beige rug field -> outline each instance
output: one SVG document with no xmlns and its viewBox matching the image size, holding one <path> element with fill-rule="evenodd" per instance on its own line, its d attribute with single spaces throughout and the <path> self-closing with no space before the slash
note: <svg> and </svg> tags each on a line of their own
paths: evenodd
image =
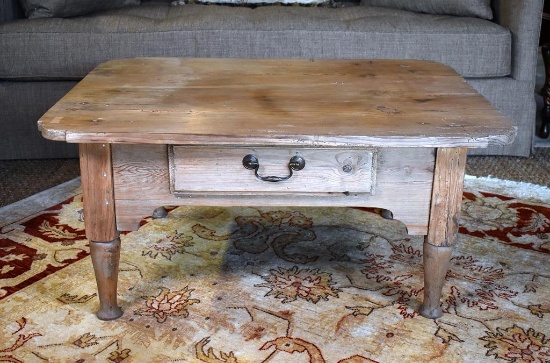
<svg viewBox="0 0 550 363">
<path fill-rule="evenodd" d="M 329 363 L 404 362 L 550 362 L 550 199 L 546 189 L 533 197 L 518 197 L 519 188 L 502 189 L 499 181 L 490 181 L 487 185 L 467 184 L 464 195 L 461 233 L 451 263 L 443 293 L 443 317 L 434 321 L 421 317 L 417 312 L 422 296 L 422 238 L 408 236 L 401 222 L 382 219 L 375 211 L 346 208 L 250 208 L 184 207 L 172 209 L 166 219 L 145 219 L 138 231 L 123 234 L 118 297 L 125 315 L 113 322 L 98 321 L 94 315 L 98 305 L 94 275 L 84 234 L 81 195 L 77 195 L 52 207 L 0 227 L 0 362 L 223 362 L 227 363 L 294 362 Z M 528 195 L 525 184 L 520 193 Z"/>
</svg>

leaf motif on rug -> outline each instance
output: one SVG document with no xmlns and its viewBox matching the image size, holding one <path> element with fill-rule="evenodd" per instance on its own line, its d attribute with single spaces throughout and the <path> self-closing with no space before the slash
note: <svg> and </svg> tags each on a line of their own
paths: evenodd
<svg viewBox="0 0 550 363">
<path fill-rule="evenodd" d="M 45 219 L 39 227 L 39 231 L 46 236 L 56 239 L 61 239 L 65 240 L 70 239 L 77 237 L 77 233 L 72 233 L 62 226 L 58 225 L 52 225 Z"/>
<path fill-rule="evenodd" d="M 142 256 L 148 256 L 155 259 L 160 255 L 166 259 L 171 260 L 174 255 L 178 254 L 182 254 L 186 252 L 186 248 L 193 246 L 193 237 L 189 236 L 185 236 L 184 233 L 178 233 L 176 230 L 175 233 L 168 234 L 163 238 L 158 239 L 153 243 L 145 248 L 142 252 Z"/>
<path fill-rule="evenodd" d="M 239 363 L 233 352 L 231 351 L 227 353 L 220 351 L 217 356 L 213 348 L 210 347 L 205 353 L 204 348 L 210 341 L 209 337 L 205 337 L 195 344 L 195 352 L 196 358 L 203 362 L 212 363 Z"/>
<path fill-rule="evenodd" d="M 87 332 L 71 343 L 74 345 L 81 348 L 85 348 L 97 345 L 99 344 L 99 341 L 98 337 L 92 334 Z"/>
<path fill-rule="evenodd" d="M 519 220 L 517 210 L 509 208 L 509 203 L 511 199 L 506 197 L 484 193 L 481 199 L 473 193 L 464 193 L 462 214 L 461 219 L 461 226 L 471 232 L 476 231 L 490 231 L 505 228 L 515 227 Z"/>
<path fill-rule="evenodd" d="M 24 232 L 30 235 L 52 243 L 60 243 L 64 245 L 74 245 L 76 241 L 85 239 L 84 226 L 82 218 L 82 213 L 81 196 L 76 196 L 56 206 L 49 208 L 33 217 L 20 222 Z"/>
<path fill-rule="evenodd" d="M 0 279 L 14 278 L 30 270 L 33 260 L 37 256 L 36 251 L 37 250 L 8 239 L 0 239 L 0 261 L 2 264 L 0 270 Z"/>
<path fill-rule="evenodd" d="M 81 296 L 77 295 L 73 295 L 66 293 L 65 293 L 56 299 L 65 304 L 78 304 L 85 303 L 96 297 L 97 295 L 96 293 L 89 295 L 83 295 Z"/>
<path fill-rule="evenodd" d="M 147 307 L 134 310 L 134 314 L 144 316 L 153 316 L 158 323 L 164 323 L 168 317 L 187 317 L 189 314 L 188 307 L 193 304 L 200 303 L 200 300 L 190 298 L 193 289 L 190 289 L 186 286 L 179 291 L 172 291 L 166 288 L 162 288 L 158 295 L 152 296 L 143 296 L 142 298 L 146 300 L 145 305 Z"/>
<path fill-rule="evenodd" d="M 3 361 L 17 363 L 21 363 L 25 362 L 17 358 L 14 354 L 17 354 L 17 351 L 24 347 L 28 342 L 35 338 L 42 336 L 43 335 L 37 332 L 30 333 L 22 333 L 23 330 L 26 330 L 27 322 L 26 318 L 22 317 L 16 321 L 17 326 L 10 335 L 12 336 L 4 336 L 0 341 L 0 361 Z M 6 335 L 10 333 L 8 329 L 3 329 L 2 333 Z"/>
<path fill-rule="evenodd" d="M 544 314 L 550 314 L 550 301 L 545 303 L 534 305 L 529 305 L 528 308 L 531 312 L 534 316 L 535 315 L 540 318 L 544 318 Z"/>
<path fill-rule="evenodd" d="M 81 210 L 81 198 L 77 196 L 66 201 L 20 221 L 6 226 L 0 226 L 0 230 L 6 231 L 5 235 L 11 238 L 0 238 L 0 258 L 3 262 L 0 268 L 0 299 L 4 298 L 37 281 L 89 255 L 88 241 L 86 240 L 82 222 L 78 216 L 69 217 L 70 213 L 78 215 Z M 67 222 L 67 224 L 59 222 L 61 220 Z"/>
<path fill-rule="evenodd" d="M 269 271 L 269 275 L 262 277 L 267 283 L 253 285 L 257 287 L 265 287 L 271 289 L 264 296 L 273 296 L 277 299 L 281 299 L 281 303 L 288 303 L 296 300 L 299 298 L 316 304 L 322 299 L 328 302 L 330 296 L 338 298 L 338 292 L 342 290 L 333 287 L 334 283 L 330 273 L 322 272 L 318 269 L 299 269 L 297 265 L 287 269 L 280 267 L 277 270 L 273 269 Z"/>
<path fill-rule="evenodd" d="M 517 247 L 550 253 L 550 206 L 527 204 L 514 198 L 483 192 L 464 192 L 460 232 L 466 234 L 483 238 L 490 238 L 497 241 L 510 244 Z"/>
<path fill-rule="evenodd" d="M 508 361 L 543 362 L 548 362 L 550 359 L 550 348 L 548 339 L 544 334 L 533 329 L 524 329 L 514 324 L 513 326 L 505 328 L 498 327 L 495 333 L 486 331 L 487 335 L 480 338 L 482 340 L 488 342 L 484 347 L 489 348 L 487 354 Z"/>
<path fill-rule="evenodd" d="M 259 363 L 302 362 L 351 363 L 412 361 L 417 362 L 492 362 L 496 360 L 522 362 L 545 362 L 550 346 L 550 268 L 548 261 L 550 234 L 550 206 L 492 193 L 467 190 L 464 195 L 464 220 L 443 289 L 443 316 L 436 320 L 424 319 L 417 311 L 423 293 L 422 237 L 407 235 L 401 222 L 384 219 L 366 209 L 338 208 L 257 208 L 187 207 L 171 208 L 166 219 L 144 219 L 138 231 L 123 233 L 118 295 L 125 314 L 117 321 L 105 322 L 96 319 L 97 290 L 84 236 L 80 196 L 4 228 L 0 243 L 1 322 L 0 339 L 0 359 L 15 361 L 114 361 Z M 68 239 L 64 240 L 39 230 L 41 225 L 58 226 Z"/>
</svg>

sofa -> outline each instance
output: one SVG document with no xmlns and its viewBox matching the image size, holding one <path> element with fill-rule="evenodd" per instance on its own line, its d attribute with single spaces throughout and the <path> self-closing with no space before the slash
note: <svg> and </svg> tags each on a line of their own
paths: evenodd
<svg viewBox="0 0 550 363">
<path fill-rule="evenodd" d="M 467 15 L 446 10 L 453 3 L 467 3 L 473 0 L 430 0 L 400 1 L 413 7 L 408 8 L 392 5 L 392 0 L 362 0 L 358 2 L 338 2 L 315 6 L 273 4 L 261 6 L 248 4 L 244 6 L 195 3 L 182 5 L 182 2 L 133 0 L 131 5 L 73 15 L 35 17 L 17 0 L 0 0 L 0 159 L 61 158 L 77 156 L 77 146 L 43 139 L 37 129 L 36 120 L 98 64 L 116 58 L 142 57 L 319 58 L 373 59 L 378 58 L 434 60 L 451 66 L 496 107 L 513 120 L 518 130 L 516 139 L 511 145 L 475 150 L 475 154 L 528 156 L 532 150 L 536 110 L 534 96 L 537 50 L 543 4 L 543 0 L 475 0 L 490 2 L 489 13 Z M 426 1 L 432 3 L 433 11 L 414 7 Z"/>
</svg>

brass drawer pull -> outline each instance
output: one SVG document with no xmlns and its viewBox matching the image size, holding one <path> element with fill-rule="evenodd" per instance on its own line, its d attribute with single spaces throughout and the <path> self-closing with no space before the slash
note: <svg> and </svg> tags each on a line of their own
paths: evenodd
<svg viewBox="0 0 550 363">
<path fill-rule="evenodd" d="M 293 171 L 297 171 L 302 170 L 305 166 L 305 159 L 299 156 L 293 156 L 288 163 L 289 173 L 286 177 L 272 176 L 260 176 L 258 173 L 259 166 L 259 161 L 257 157 L 252 154 L 248 154 L 243 158 L 242 163 L 245 168 L 251 170 L 255 170 L 255 176 L 259 179 L 263 181 L 274 182 L 278 182 L 287 180 L 292 177 Z"/>
</svg>

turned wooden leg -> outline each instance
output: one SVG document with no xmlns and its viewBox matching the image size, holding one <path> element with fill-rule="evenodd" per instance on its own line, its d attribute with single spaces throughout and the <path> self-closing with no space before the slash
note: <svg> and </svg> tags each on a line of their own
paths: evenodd
<svg viewBox="0 0 550 363">
<path fill-rule="evenodd" d="M 463 187 L 463 183 L 467 152 L 467 148 L 438 148 L 437 152 L 428 231 L 424 244 L 424 300 L 419 310 L 422 316 L 433 319 L 440 317 L 443 313 L 440 304 L 441 293 L 451 256 L 452 248 L 458 233 Z"/>
<path fill-rule="evenodd" d="M 419 310 L 420 314 L 425 317 L 433 319 L 438 318 L 442 315 L 442 310 L 440 304 L 440 299 L 452 251 L 452 247 L 434 246 L 425 241 L 423 248 L 424 278 L 424 300 Z"/>
<path fill-rule="evenodd" d="M 97 283 L 100 306 L 96 316 L 102 320 L 111 320 L 116 319 L 124 313 L 117 304 L 117 288 L 120 252 L 120 239 L 118 238 L 110 242 L 102 242 L 102 243 L 90 241 L 91 256 Z"/>
<path fill-rule="evenodd" d="M 542 53 L 544 64 L 546 77 L 545 79 L 545 83 L 541 91 L 543 98 L 544 103 L 541 112 L 541 117 L 542 121 L 538 136 L 542 138 L 547 138 L 550 134 L 550 44 L 547 44 L 542 47 Z"/>
<path fill-rule="evenodd" d="M 120 241 L 116 227 L 111 155 L 111 149 L 109 144 L 80 144 L 80 158 L 81 178 L 86 236 L 90 242 L 91 254 L 98 290 L 100 305 L 97 317 L 103 320 L 112 320 L 121 316 L 122 312 L 117 303 L 117 292 L 118 269 L 120 254 Z"/>
</svg>

